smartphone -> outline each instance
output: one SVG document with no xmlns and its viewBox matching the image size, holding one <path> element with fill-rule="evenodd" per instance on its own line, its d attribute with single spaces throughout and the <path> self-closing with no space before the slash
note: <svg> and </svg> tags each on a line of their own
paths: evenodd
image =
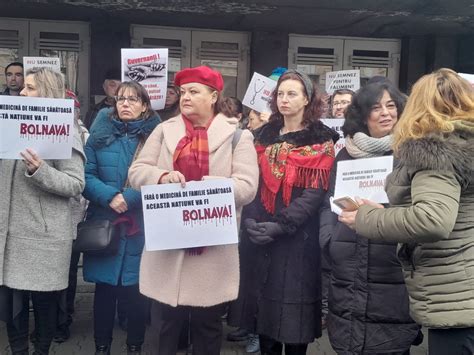
<svg viewBox="0 0 474 355">
<path fill-rule="evenodd" d="M 338 198 L 333 200 L 333 203 L 340 208 L 345 211 L 354 211 L 358 209 L 359 208 L 359 204 L 351 198 L 346 196 L 344 197 Z"/>
</svg>

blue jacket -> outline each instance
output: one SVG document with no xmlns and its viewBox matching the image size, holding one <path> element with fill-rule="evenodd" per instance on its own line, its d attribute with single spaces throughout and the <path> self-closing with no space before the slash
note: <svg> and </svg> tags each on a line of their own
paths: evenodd
<svg viewBox="0 0 474 355">
<path fill-rule="evenodd" d="M 124 189 L 129 169 L 141 137 L 147 137 L 160 122 L 160 118 L 157 115 L 145 120 L 130 121 L 126 123 L 110 116 L 111 109 L 102 109 L 98 114 L 85 147 L 85 152 L 87 159 L 85 170 L 86 184 L 83 196 L 90 201 L 87 213 L 87 219 L 102 219 L 115 220 L 119 215 L 108 206 L 116 194 L 122 193 L 128 206 L 127 214 L 132 214 L 142 226 L 142 215 L 141 196 L 140 192 L 129 187 Z M 104 257 L 84 255 L 83 273 L 85 282 L 104 283 L 112 285 L 133 285 L 138 283 L 139 270 L 141 255 L 144 245 L 144 237 L 143 228 L 138 234 L 130 237 L 121 236 L 120 245 L 117 255 Z"/>
</svg>

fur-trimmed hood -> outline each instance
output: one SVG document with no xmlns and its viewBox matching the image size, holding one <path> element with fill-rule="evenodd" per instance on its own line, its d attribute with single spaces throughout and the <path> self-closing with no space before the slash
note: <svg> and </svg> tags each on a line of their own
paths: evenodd
<svg viewBox="0 0 474 355">
<path fill-rule="evenodd" d="M 89 140 L 92 147 L 96 149 L 109 145 L 119 137 L 125 134 L 132 136 L 137 135 L 141 137 L 147 137 L 161 121 L 159 116 L 157 114 L 147 119 L 143 119 L 132 121 L 126 123 L 110 116 L 112 109 L 110 108 L 105 108 L 100 110 L 90 130 Z"/>
<path fill-rule="evenodd" d="M 455 129 L 452 133 L 443 135 L 439 134 L 431 134 L 423 138 L 408 140 L 401 145 L 397 156 L 407 165 L 422 170 L 451 171 L 455 173 L 458 180 L 462 187 L 465 188 L 473 182 L 474 170 L 474 122 L 462 121 L 454 121 Z"/>
<path fill-rule="evenodd" d="M 283 126 L 283 122 L 275 120 L 268 123 L 258 129 L 254 133 L 256 143 L 265 146 L 277 143 L 286 142 L 298 146 L 302 146 L 314 144 L 320 144 L 332 140 L 335 144 L 339 138 L 339 134 L 337 132 L 326 126 L 321 122 L 319 120 L 311 124 L 303 130 L 295 132 L 290 132 L 280 136 L 280 131 Z"/>
</svg>

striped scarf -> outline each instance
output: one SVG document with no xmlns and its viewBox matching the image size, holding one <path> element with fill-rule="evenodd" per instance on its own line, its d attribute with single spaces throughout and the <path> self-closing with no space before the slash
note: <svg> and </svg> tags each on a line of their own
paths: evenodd
<svg viewBox="0 0 474 355">
<path fill-rule="evenodd" d="M 185 176 L 186 181 L 198 181 L 202 180 L 203 176 L 209 175 L 209 150 L 207 129 L 213 121 L 213 117 L 205 127 L 194 127 L 191 121 L 183 115 L 183 119 L 186 129 L 186 134 L 177 144 L 173 157 L 173 169 L 180 172 Z M 186 250 L 189 255 L 199 255 L 203 253 L 206 247 L 187 248 Z"/>
</svg>

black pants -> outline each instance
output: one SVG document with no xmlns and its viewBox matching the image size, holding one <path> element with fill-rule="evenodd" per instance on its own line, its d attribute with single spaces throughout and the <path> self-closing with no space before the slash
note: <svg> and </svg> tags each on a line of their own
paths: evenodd
<svg viewBox="0 0 474 355">
<path fill-rule="evenodd" d="M 71 256 L 68 285 L 66 298 L 67 300 L 67 309 L 68 315 L 72 315 L 75 311 L 74 307 L 77 285 L 77 279 L 78 265 L 80 257 L 80 252 L 72 252 Z"/>
<path fill-rule="evenodd" d="M 35 322 L 36 337 L 35 348 L 36 354 L 48 354 L 51 343 L 56 329 L 58 306 L 60 292 L 55 291 L 51 292 L 23 291 L 22 293 L 23 299 L 21 312 L 18 316 L 18 327 L 11 321 L 7 323 L 7 330 L 9 341 L 13 354 L 28 354 L 29 336 L 29 300 L 31 295 L 33 306 Z"/>
<path fill-rule="evenodd" d="M 117 298 L 120 292 L 125 300 L 126 298 L 129 305 L 128 311 L 128 315 L 127 345 L 136 345 L 141 346 L 144 341 L 145 329 L 149 306 L 149 300 L 144 296 L 140 294 L 138 285 L 128 286 L 114 286 L 106 284 L 96 284 L 94 299 L 94 336 L 96 345 L 107 345 L 111 344 L 113 337 L 113 331 L 116 309 Z"/>
<path fill-rule="evenodd" d="M 283 348 L 283 344 L 273 339 L 263 335 L 259 335 L 260 349 L 261 355 L 281 355 Z M 284 344 L 285 348 L 285 355 L 305 355 L 307 350 L 308 344 Z"/>
<path fill-rule="evenodd" d="M 470 355 L 474 354 L 474 327 L 469 328 L 462 328 L 440 329 L 429 329 L 428 336 L 429 355 L 443 355 L 447 354 L 454 355 Z"/>
<path fill-rule="evenodd" d="M 223 330 L 221 317 L 224 313 L 226 304 L 222 304 L 210 307 L 190 307 L 184 306 L 172 307 L 152 300 L 151 313 L 151 327 L 153 343 L 152 344 L 152 355 L 176 355 L 178 348 L 178 341 L 183 325 L 190 320 L 191 334 L 193 349 L 192 351 L 193 355 L 219 355 L 221 347 Z"/>
</svg>

